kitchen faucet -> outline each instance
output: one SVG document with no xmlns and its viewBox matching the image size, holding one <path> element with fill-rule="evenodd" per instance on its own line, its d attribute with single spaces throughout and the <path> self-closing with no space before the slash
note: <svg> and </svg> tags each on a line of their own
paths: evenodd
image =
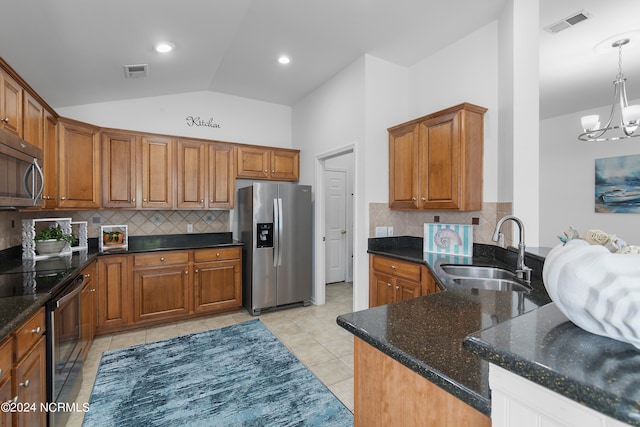
<svg viewBox="0 0 640 427">
<path fill-rule="evenodd" d="M 504 237 L 500 231 L 502 224 L 510 219 L 518 225 L 519 231 L 518 257 L 517 259 L 516 272 L 518 277 L 530 284 L 531 278 L 531 273 L 532 269 L 526 266 L 524 261 L 525 253 L 525 234 L 523 222 L 515 216 L 511 215 L 507 215 L 500 219 L 497 224 L 492 239 L 496 243 Z"/>
</svg>

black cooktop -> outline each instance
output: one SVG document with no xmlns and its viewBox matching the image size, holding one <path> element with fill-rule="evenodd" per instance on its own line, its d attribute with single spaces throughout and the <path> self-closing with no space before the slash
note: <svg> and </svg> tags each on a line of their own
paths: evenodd
<svg viewBox="0 0 640 427">
<path fill-rule="evenodd" d="M 60 288 L 73 273 L 87 261 L 88 257 L 87 250 L 64 256 L 40 260 L 4 260 L 0 268 L 0 297 L 11 297 L 47 293 L 53 294 Z"/>
</svg>

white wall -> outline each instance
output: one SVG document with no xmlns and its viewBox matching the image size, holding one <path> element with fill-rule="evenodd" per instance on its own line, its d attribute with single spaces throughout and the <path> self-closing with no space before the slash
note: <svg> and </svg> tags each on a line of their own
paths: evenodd
<svg viewBox="0 0 640 427">
<path fill-rule="evenodd" d="M 409 84 L 411 88 L 409 103 L 409 114 L 403 121 L 419 117 L 460 103 L 467 102 L 488 108 L 485 120 L 483 200 L 490 202 L 498 200 L 498 126 L 499 110 L 498 106 L 499 80 L 498 57 L 498 21 L 494 21 L 433 55 L 419 62 L 409 70 Z"/>
<path fill-rule="evenodd" d="M 631 213 L 595 213 L 594 209 L 595 159 L 640 154 L 640 144 L 637 139 L 623 141 L 590 143 L 577 140 L 577 136 L 581 133 L 580 117 L 587 114 L 599 114 L 603 117 L 608 117 L 610 105 L 594 110 L 584 111 L 540 121 L 540 242 L 542 246 L 556 246 L 559 242 L 557 236 L 572 226 L 582 233 L 588 229 L 600 229 L 616 235 L 631 244 L 640 245 L 640 215 Z M 630 104 L 640 104 L 639 99 L 630 102 Z"/>
<path fill-rule="evenodd" d="M 316 171 L 323 164 L 318 159 L 343 147 L 352 146 L 355 160 L 354 205 L 354 309 L 359 310 L 368 307 L 368 264 L 367 260 L 368 218 L 368 204 L 373 201 L 386 201 L 388 192 L 388 152 L 386 128 L 406 116 L 407 106 L 407 77 L 405 68 L 365 55 L 295 105 L 292 113 L 294 147 L 301 149 L 303 154 L 301 162 L 301 182 L 318 188 L 320 175 Z M 320 259 L 323 252 L 320 213 L 316 205 L 315 260 Z M 316 293 L 325 285 L 320 282 L 321 271 L 314 272 Z"/>
<path fill-rule="evenodd" d="M 292 147 L 291 128 L 291 107 L 213 92 L 204 91 L 180 94 L 76 106 L 56 109 L 58 113 L 62 116 L 105 127 L 233 142 L 249 144 L 288 147 Z M 187 117 L 199 117 L 207 123 L 211 118 L 213 124 L 220 124 L 219 128 L 204 126 L 189 126 Z"/>
</svg>

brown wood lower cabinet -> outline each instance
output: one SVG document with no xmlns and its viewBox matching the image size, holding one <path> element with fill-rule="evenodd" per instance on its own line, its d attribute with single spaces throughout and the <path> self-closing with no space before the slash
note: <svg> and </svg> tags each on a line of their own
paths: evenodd
<svg viewBox="0 0 640 427">
<path fill-rule="evenodd" d="M 20 426 L 31 427 L 47 425 L 46 411 L 41 411 L 41 403 L 46 403 L 46 364 L 45 317 L 44 308 L 41 308 L 10 335 L 0 343 L 0 402 L 13 402 L 17 406 L 9 407 L 10 411 L 0 411 L 0 426 Z M 27 408 L 28 410 L 17 410 Z"/>
<path fill-rule="evenodd" d="M 97 309 L 98 315 L 97 332 L 110 332 L 122 329 L 129 324 L 131 303 L 128 268 L 128 255 L 110 255 L 98 257 L 98 287 Z"/>
<path fill-rule="evenodd" d="M 85 358 L 92 343 L 97 325 L 96 278 L 96 263 L 94 261 L 83 270 L 85 284 L 81 292 L 81 311 L 80 316 L 81 340 L 81 344 L 83 359 Z"/>
<path fill-rule="evenodd" d="M 172 318 L 178 315 L 188 314 L 190 310 L 189 303 L 189 252 L 170 252 L 160 254 L 134 255 L 133 286 L 133 322 L 166 318 Z"/>
<path fill-rule="evenodd" d="M 400 301 L 434 293 L 439 291 L 438 285 L 426 266 L 426 265 L 404 261 L 394 258 L 377 255 L 370 255 L 370 275 L 369 306 L 373 307 L 390 303 Z"/>
<path fill-rule="evenodd" d="M 194 311 L 201 312 L 238 308 L 242 306 L 241 281 L 241 251 L 240 247 L 228 248 L 199 250 L 194 252 Z"/>
<path fill-rule="evenodd" d="M 393 359 L 358 338 L 354 338 L 354 426 L 370 427 L 381 426 L 457 427 L 461 426 L 488 427 L 492 424 L 490 418 Z"/>
<path fill-rule="evenodd" d="M 195 315 L 220 312 L 239 309 L 242 305 L 241 247 L 226 247 L 175 251 L 164 251 L 123 255 L 112 255 L 100 256 L 98 260 L 98 292 L 97 309 L 98 313 L 97 334 L 110 333 L 150 324 L 159 324 L 170 320 L 185 319 Z"/>
</svg>

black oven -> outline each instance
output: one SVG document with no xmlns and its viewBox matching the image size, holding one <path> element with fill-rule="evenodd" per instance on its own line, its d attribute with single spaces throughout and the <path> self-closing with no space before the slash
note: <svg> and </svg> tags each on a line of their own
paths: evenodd
<svg viewBox="0 0 640 427">
<path fill-rule="evenodd" d="M 84 285 L 84 275 L 80 274 L 76 276 L 61 289 L 47 304 L 47 370 L 48 374 L 47 383 L 47 401 L 56 403 L 60 402 L 71 403 L 75 402 L 82 383 L 82 368 L 81 315 L 81 292 Z M 70 413 L 62 411 L 49 413 L 49 426 L 64 426 Z"/>
<path fill-rule="evenodd" d="M 41 197 L 44 185 L 44 176 L 39 164 L 42 158 L 42 150 L 5 131 L 0 128 L 0 208 L 11 208 L 35 206 L 41 206 L 42 202 Z"/>
</svg>

